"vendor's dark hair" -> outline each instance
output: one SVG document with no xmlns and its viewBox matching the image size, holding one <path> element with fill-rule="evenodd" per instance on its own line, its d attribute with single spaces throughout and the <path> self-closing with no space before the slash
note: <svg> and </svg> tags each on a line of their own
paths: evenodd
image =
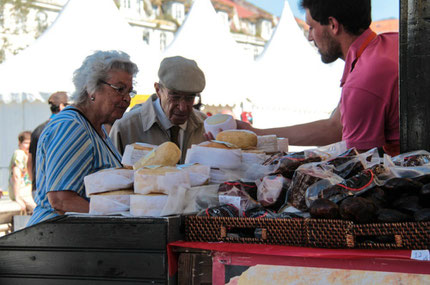
<svg viewBox="0 0 430 285">
<path fill-rule="evenodd" d="M 50 111 L 51 109 L 52 114 L 56 114 L 60 112 L 60 107 L 56 105 L 52 102 L 48 102 L 50 106 Z"/>
<path fill-rule="evenodd" d="M 343 25 L 346 31 L 354 35 L 359 35 L 371 25 L 371 0 L 301 0 L 300 6 L 304 9 L 309 9 L 310 14 L 314 20 L 318 22 L 322 25 L 328 25 L 328 17 L 334 17 L 337 21 Z"/>
</svg>

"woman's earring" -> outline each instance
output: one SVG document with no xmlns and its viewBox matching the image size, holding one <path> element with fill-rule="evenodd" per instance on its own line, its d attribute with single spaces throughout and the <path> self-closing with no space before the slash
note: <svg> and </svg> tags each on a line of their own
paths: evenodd
<svg viewBox="0 0 430 285">
<path fill-rule="evenodd" d="M 91 101 L 95 101 L 95 98 L 96 97 L 92 96 L 90 97 Z"/>
</svg>

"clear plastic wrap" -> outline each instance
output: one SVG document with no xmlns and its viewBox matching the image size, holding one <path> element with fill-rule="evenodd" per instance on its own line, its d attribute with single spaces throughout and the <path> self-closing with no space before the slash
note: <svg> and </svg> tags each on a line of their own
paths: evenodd
<svg viewBox="0 0 430 285">
<path fill-rule="evenodd" d="M 240 197 L 241 199 L 240 203 L 241 207 L 241 213 L 256 207 L 260 204 L 256 201 L 257 199 L 257 187 L 255 183 L 249 183 L 238 181 L 232 181 L 230 182 L 225 182 L 220 185 L 218 191 L 218 195 L 224 195 L 236 197 Z"/>
<path fill-rule="evenodd" d="M 257 199 L 260 204 L 265 207 L 272 206 L 277 210 L 281 207 L 285 200 L 287 190 L 290 185 L 291 180 L 285 178 L 281 175 L 269 175 L 271 176 L 266 176 L 262 179 L 256 182 L 258 188 L 257 191 Z"/>
</svg>

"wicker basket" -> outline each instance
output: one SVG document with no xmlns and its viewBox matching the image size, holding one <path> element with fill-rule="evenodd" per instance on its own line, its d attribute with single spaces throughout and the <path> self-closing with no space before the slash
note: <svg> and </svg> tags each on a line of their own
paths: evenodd
<svg viewBox="0 0 430 285">
<path fill-rule="evenodd" d="M 354 248 L 353 223 L 349 221 L 339 220 L 311 219 L 304 219 L 304 227 L 306 238 L 306 246 L 310 247 L 331 248 Z"/>
<path fill-rule="evenodd" d="M 353 225 L 353 232 L 355 240 L 355 245 L 353 246 L 357 248 L 376 249 L 430 249 L 430 222 L 407 222 L 403 223 L 391 223 L 369 224 Z"/>
<path fill-rule="evenodd" d="M 331 248 L 391 249 L 430 249 L 430 222 L 389 223 L 377 224 L 355 224 L 349 221 L 339 220 L 293 219 L 238 218 L 210 217 L 187 216 L 185 224 L 185 236 L 187 241 L 216 242 L 252 243 Z"/>
<path fill-rule="evenodd" d="M 241 243 L 257 243 L 302 246 L 306 245 L 303 233 L 303 219 L 276 219 L 254 218 L 209 217 L 190 216 L 186 218 L 186 230 L 185 234 L 188 241 L 219 242 L 219 241 Z"/>
</svg>

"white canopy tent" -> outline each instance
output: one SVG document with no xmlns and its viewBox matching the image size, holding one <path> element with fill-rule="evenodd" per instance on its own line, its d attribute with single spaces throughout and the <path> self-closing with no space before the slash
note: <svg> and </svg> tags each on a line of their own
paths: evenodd
<svg viewBox="0 0 430 285">
<path fill-rule="evenodd" d="M 7 187 L 8 167 L 13 150 L 17 148 L 17 139 L 18 133 L 24 130 L 32 130 L 50 116 L 49 107 L 44 101 L 55 91 L 67 91 L 71 93 L 75 90 L 72 83 L 73 72 L 81 65 L 84 58 L 96 50 L 121 50 L 127 52 L 135 63 L 146 63 L 139 68 L 141 74 L 153 68 L 154 52 L 143 42 L 139 36 L 121 16 L 113 1 L 99 0 L 69 0 L 57 18 L 44 34 L 39 37 L 36 42 L 19 54 L 8 60 L 0 66 L 0 107 L 1 113 L 0 130 L 2 137 L 0 144 L 0 187 Z M 146 84 L 141 82 L 137 87 Z M 145 78 L 144 74 L 140 78 Z"/>
<path fill-rule="evenodd" d="M 255 64 L 254 81 L 261 83 L 255 87 L 255 91 L 249 98 L 252 103 L 252 109 L 255 125 L 259 127 L 272 127 L 289 125 L 307 122 L 328 117 L 338 104 L 341 90 L 339 86 L 343 70 L 343 61 L 339 60 L 332 64 L 323 64 L 317 51 L 306 38 L 295 20 L 287 0 L 285 2 L 283 12 L 278 25 L 263 53 L 257 59 Z"/>
<path fill-rule="evenodd" d="M 230 34 L 229 27 L 223 23 L 213 7 L 210 0 L 195 1 L 185 21 L 177 32 L 173 41 L 164 52 L 163 57 L 179 55 L 195 60 L 206 75 L 206 87 L 202 94 L 202 100 L 204 104 L 213 105 L 229 106 L 237 105 L 244 100 L 243 85 L 247 77 L 247 72 L 252 62 L 248 60 L 243 52 Z"/>
</svg>

